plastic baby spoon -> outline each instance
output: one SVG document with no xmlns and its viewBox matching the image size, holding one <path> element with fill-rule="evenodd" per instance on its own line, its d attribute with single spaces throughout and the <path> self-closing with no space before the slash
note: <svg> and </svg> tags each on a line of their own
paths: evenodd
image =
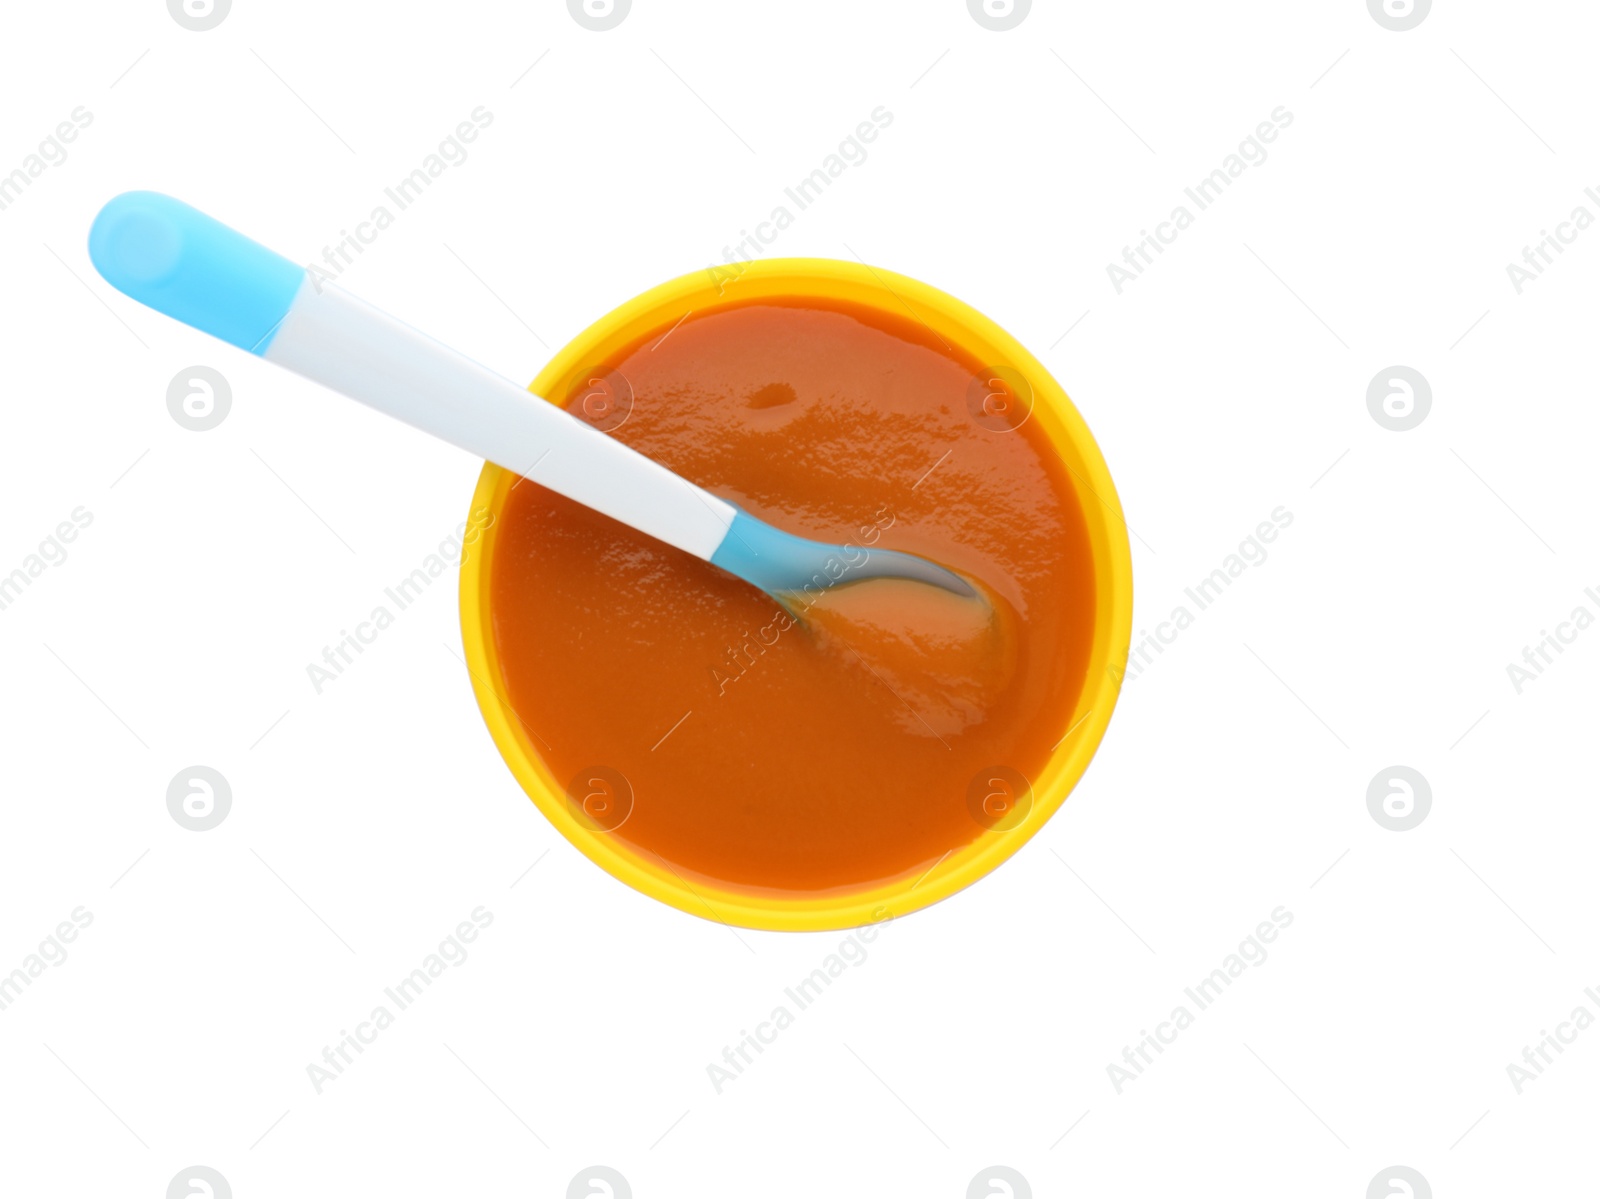
<svg viewBox="0 0 1600 1199">
<path fill-rule="evenodd" d="M 501 377 L 193 208 L 164 194 L 136 190 L 113 198 L 98 214 L 89 233 L 89 256 L 102 277 L 126 295 L 167 315 L 393 416 L 732 573 L 787 604 L 805 589 L 883 577 L 915 579 L 968 597 L 976 592 L 962 577 L 921 557 L 884 549 L 834 545 L 797 537 L 757 519 L 506 378 Z M 850 562 L 847 575 L 836 576 L 840 562 Z"/>
</svg>

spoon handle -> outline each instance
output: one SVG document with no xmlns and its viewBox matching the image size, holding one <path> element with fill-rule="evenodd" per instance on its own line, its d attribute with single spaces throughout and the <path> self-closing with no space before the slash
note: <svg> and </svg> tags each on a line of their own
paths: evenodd
<svg viewBox="0 0 1600 1199">
<path fill-rule="evenodd" d="M 709 562 L 725 540 L 738 509 L 572 415 L 178 200 L 155 192 L 128 192 L 107 202 L 90 229 L 89 250 L 94 266 L 109 283 L 139 302 L 443 439 Z"/>
</svg>

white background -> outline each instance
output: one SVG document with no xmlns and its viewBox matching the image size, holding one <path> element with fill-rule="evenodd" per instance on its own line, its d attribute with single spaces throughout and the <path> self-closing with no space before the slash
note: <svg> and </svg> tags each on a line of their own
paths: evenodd
<svg viewBox="0 0 1600 1199">
<path fill-rule="evenodd" d="M 636 4 L 617 29 L 589 32 L 559 3 L 396 4 L 239 0 L 217 29 L 190 33 L 158 1 L 11 5 L 0 42 L 0 171 L 10 171 L 80 104 L 94 121 L 0 217 L 7 406 L 0 448 L 0 574 L 15 568 L 79 505 L 94 521 L 0 618 L 6 756 L 0 864 L 0 974 L 15 968 L 80 904 L 94 922 L 0 1017 L 0 1192 L 160 1197 L 182 1166 L 209 1164 L 245 1196 L 562 1194 L 583 1166 L 609 1164 L 646 1196 L 962 1195 L 983 1166 L 1019 1170 L 1036 1194 L 1362 1196 L 1384 1166 L 1411 1165 L 1442 1195 L 1575 1194 L 1593 1186 L 1600 1031 L 1587 1031 L 1519 1095 L 1505 1069 L 1600 984 L 1593 910 L 1595 630 L 1517 694 L 1505 668 L 1600 584 L 1593 534 L 1595 230 L 1517 295 L 1504 269 L 1600 182 L 1591 118 L 1596 17 L 1589 4 L 1445 2 L 1409 33 L 1385 30 L 1362 3 L 1046 4 L 1008 33 L 981 28 L 962 3 Z M 722 1095 L 705 1071 L 842 937 L 731 932 L 642 898 L 586 861 L 524 799 L 482 727 L 461 663 L 453 578 L 441 581 L 320 696 L 304 670 L 464 518 L 479 463 L 132 304 L 92 273 L 84 236 L 101 203 L 134 186 L 173 192 L 303 262 L 317 257 L 480 104 L 494 124 L 340 280 L 405 319 L 520 379 L 594 318 L 651 284 L 712 263 L 881 104 L 894 124 L 768 252 L 864 259 L 940 286 L 992 316 L 1035 351 L 1072 394 L 1105 451 L 1133 529 L 1137 629 L 1153 628 L 1279 504 L 1291 528 L 1126 691 L 1098 757 L 1062 812 L 1012 861 L 968 891 L 898 923 Z M 1270 952 L 1120 1095 L 1105 1069 L 1280 904 L 1295 917 Z M 319 1096 L 305 1069 L 480 904 L 495 920 L 455 966 Z M 1293 125 L 1120 296 L 1105 268 L 1281 104 Z M 167 815 L 168 780 L 199 762 L 231 781 L 233 809 L 214 831 L 191 833 Z M 197 363 L 225 373 L 233 409 L 211 432 L 186 431 L 166 411 L 168 381 Z M 1430 780 L 1434 806 L 1414 831 L 1389 832 L 1367 813 L 1368 782 L 1396 763 Z M 1428 378 L 1434 406 L 1414 431 L 1389 432 L 1367 412 L 1368 381 L 1396 363 Z"/>
</svg>

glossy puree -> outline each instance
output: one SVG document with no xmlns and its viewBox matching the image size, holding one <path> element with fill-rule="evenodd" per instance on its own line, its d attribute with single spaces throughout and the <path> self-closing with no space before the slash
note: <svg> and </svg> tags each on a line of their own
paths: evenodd
<svg viewBox="0 0 1600 1199">
<path fill-rule="evenodd" d="M 973 380 L 990 372 L 913 320 L 865 307 L 811 298 L 753 302 L 690 315 L 582 374 L 604 388 L 565 397 L 570 409 L 679 473 L 787 531 L 829 542 L 900 549 L 930 557 L 981 584 L 978 601 L 901 580 L 853 583 L 848 568 L 798 621 L 749 584 L 523 479 L 500 512 L 491 586 L 492 629 L 511 706 L 560 783 L 604 767 L 623 776 L 632 803 L 611 836 L 663 861 L 688 882 L 765 895 L 849 891 L 922 875 L 942 857 L 986 832 L 972 783 L 1000 765 L 1032 779 L 1068 728 L 1088 662 L 1095 617 L 1091 551 L 1068 471 L 1033 420 L 1012 429 L 979 426 L 969 411 Z"/>
</svg>

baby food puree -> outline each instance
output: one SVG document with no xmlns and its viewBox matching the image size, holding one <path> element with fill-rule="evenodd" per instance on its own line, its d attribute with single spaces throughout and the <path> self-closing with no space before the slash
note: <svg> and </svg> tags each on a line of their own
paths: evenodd
<svg viewBox="0 0 1600 1199">
<path fill-rule="evenodd" d="M 978 358 L 916 317 L 825 295 L 734 295 L 718 304 L 639 330 L 627 345 L 583 366 L 558 401 L 638 450 L 785 531 L 847 546 L 827 582 L 796 598 L 792 613 L 738 579 L 538 486 L 536 466 L 502 498 L 486 586 L 498 690 L 548 773 L 566 787 L 584 822 L 699 891 L 772 898 L 811 898 L 916 882 L 942 860 L 990 832 L 997 812 L 975 803 L 999 767 L 1033 780 L 1061 741 L 1088 681 L 1100 593 L 1088 527 L 1070 471 L 1026 408 Z M 873 545 L 926 555 L 978 584 L 976 600 L 903 580 L 852 582 L 851 569 Z"/>
</svg>

